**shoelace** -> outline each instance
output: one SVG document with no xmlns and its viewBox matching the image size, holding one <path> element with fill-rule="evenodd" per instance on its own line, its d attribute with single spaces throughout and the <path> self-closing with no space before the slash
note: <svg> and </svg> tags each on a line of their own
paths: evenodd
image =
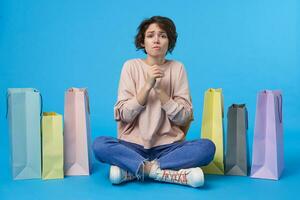
<svg viewBox="0 0 300 200">
<path fill-rule="evenodd" d="M 187 184 L 187 175 L 191 172 L 185 171 L 173 171 L 163 170 L 162 180 L 166 181 L 170 181 L 179 183 L 183 184 Z"/>
<path fill-rule="evenodd" d="M 135 179 L 135 176 L 130 173 L 131 172 L 125 171 L 125 177 L 124 175 L 125 180 L 130 180 Z"/>
</svg>

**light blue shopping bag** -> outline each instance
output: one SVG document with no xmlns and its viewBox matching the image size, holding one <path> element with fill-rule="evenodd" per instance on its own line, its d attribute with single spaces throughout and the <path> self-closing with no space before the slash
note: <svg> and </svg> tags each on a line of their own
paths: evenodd
<svg viewBox="0 0 300 200">
<path fill-rule="evenodd" d="M 40 125 L 42 105 L 42 101 L 41 97 L 40 92 L 35 89 L 31 88 L 9 88 L 7 94 L 7 115 L 9 127 L 9 131 L 11 148 L 11 157 L 12 171 L 13 179 L 26 179 L 41 178 L 41 130 Z"/>
</svg>

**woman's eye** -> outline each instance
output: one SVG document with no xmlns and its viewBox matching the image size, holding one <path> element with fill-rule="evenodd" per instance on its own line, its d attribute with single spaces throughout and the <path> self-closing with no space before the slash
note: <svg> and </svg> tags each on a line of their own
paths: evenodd
<svg viewBox="0 0 300 200">
<path fill-rule="evenodd" d="M 161 35 L 162 38 L 167 38 L 167 36 L 165 35 Z"/>
<path fill-rule="evenodd" d="M 147 38 L 149 38 L 153 37 L 153 35 L 146 35 Z"/>
</svg>

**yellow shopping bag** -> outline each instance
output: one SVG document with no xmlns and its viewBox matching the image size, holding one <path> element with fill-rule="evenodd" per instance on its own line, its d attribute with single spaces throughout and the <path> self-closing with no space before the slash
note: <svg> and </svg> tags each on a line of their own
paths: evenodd
<svg viewBox="0 0 300 200">
<path fill-rule="evenodd" d="M 223 134 L 223 116 L 224 114 L 222 89 L 212 89 L 212 88 L 205 91 L 204 104 L 202 120 L 201 137 L 209 139 L 214 142 L 216 148 L 216 152 L 213 161 L 209 165 L 202 167 L 204 173 L 211 174 L 217 174 L 224 175 L 224 162 L 223 164 L 224 157 Z"/>
<path fill-rule="evenodd" d="M 62 116 L 54 112 L 44 112 L 42 119 L 42 179 L 55 179 L 64 178 L 63 163 L 63 131 Z"/>
</svg>

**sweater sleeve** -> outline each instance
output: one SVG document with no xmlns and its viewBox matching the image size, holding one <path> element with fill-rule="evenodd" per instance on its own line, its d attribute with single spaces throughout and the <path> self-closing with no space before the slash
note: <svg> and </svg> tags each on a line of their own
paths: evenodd
<svg viewBox="0 0 300 200">
<path fill-rule="evenodd" d="M 162 107 L 165 111 L 169 119 L 175 124 L 179 126 L 184 126 L 193 120 L 193 113 L 191 100 L 187 76 L 183 64 L 179 69 L 178 76 L 177 80 L 175 82 L 174 89 L 174 93 L 173 97 L 169 99 L 169 101 L 165 103 Z"/>
<path fill-rule="evenodd" d="M 126 62 L 123 67 L 121 74 L 119 85 L 118 94 L 118 98 L 116 103 L 114 107 L 114 117 L 116 121 L 122 121 L 128 123 L 132 122 L 137 116 L 137 115 L 146 107 L 139 104 L 136 98 L 136 91 L 134 79 L 132 75 L 130 63 Z"/>
</svg>

